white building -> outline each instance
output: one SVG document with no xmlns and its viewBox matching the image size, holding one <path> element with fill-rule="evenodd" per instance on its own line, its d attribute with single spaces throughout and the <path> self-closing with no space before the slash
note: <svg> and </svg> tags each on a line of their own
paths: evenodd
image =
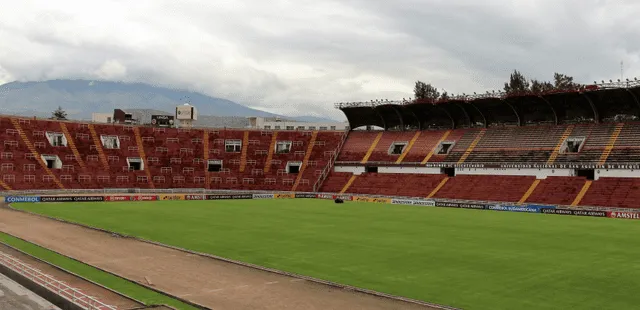
<svg viewBox="0 0 640 310">
<path fill-rule="evenodd" d="M 97 123 L 112 123 L 113 117 L 113 113 L 92 113 L 92 122 Z"/>
<path fill-rule="evenodd" d="M 249 117 L 249 119 L 251 128 L 257 129 L 276 130 L 331 130 L 344 131 L 349 128 L 348 122 L 302 122 L 287 120 L 282 120 L 278 118 Z"/>
</svg>

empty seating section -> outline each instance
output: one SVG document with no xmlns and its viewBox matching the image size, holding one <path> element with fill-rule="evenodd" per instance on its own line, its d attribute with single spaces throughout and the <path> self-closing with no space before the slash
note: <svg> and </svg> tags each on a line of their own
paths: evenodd
<svg viewBox="0 0 640 310">
<path fill-rule="evenodd" d="M 548 177 L 542 180 L 526 201 L 528 203 L 554 204 L 563 205 L 570 205 L 574 200 L 586 182 L 586 178 L 580 177 Z"/>
<path fill-rule="evenodd" d="M 349 161 L 360 162 L 364 157 L 368 151 L 370 147 L 374 141 L 378 132 L 353 131 L 349 133 L 349 134 L 340 154 L 339 153 L 338 161 Z"/>
<path fill-rule="evenodd" d="M 339 193 L 347 183 L 353 174 L 349 172 L 338 172 L 333 171 L 329 175 L 325 180 L 319 192 L 335 193 Z"/>
<path fill-rule="evenodd" d="M 403 162 L 408 163 L 413 162 L 418 163 L 422 162 L 425 158 L 438 144 L 438 143 L 448 131 L 423 131 L 405 157 Z M 432 160 L 437 157 L 432 156 Z M 442 155 L 440 158 L 444 158 Z"/>
<path fill-rule="evenodd" d="M 435 156 L 434 160 L 430 160 L 430 162 L 435 161 L 451 162 L 453 163 L 458 162 L 465 152 L 473 142 L 476 138 L 477 135 L 480 130 L 478 129 L 471 129 L 467 130 L 455 130 L 447 137 L 446 141 L 454 141 L 455 144 L 448 154 L 447 156 Z"/>
<path fill-rule="evenodd" d="M 510 176 L 488 175 L 458 175 L 448 180 L 445 184 L 433 197 L 438 198 L 458 199 L 469 200 L 492 201 L 518 202 L 536 178 L 532 176 Z"/>
<path fill-rule="evenodd" d="M 603 206 L 623 208 L 640 208 L 640 179 L 634 178 L 601 178 L 593 183 L 581 201 L 579 205 L 592 206 Z"/>
<path fill-rule="evenodd" d="M 607 160 L 610 163 L 631 162 L 636 163 L 640 163 L 640 124 L 636 123 L 625 123 L 614 145 L 614 147 Z"/>
<path fill-rule="evenodd" d="M 366 173 L 358 176 L 348 189 L 346 193 L 362 194 L 383 195 L 409 197 L 426 197 L 441 181 L 446 176 L 442 175 L 420 174 L 406 174 L 384 173 Z"/>
<path fill-rule="evenodd" d="M 317 134 L 316 140 L 312 149 L 311 154 L 302 173 L 299 185 L 296 189 L 296 191 L 308 192 L 313 190 L 313 186 L 320 176 L 323 170 L 327 165 L 331 157 L 336 155 L 336 147 L 340 142 L 344 133 L 340 132 L 333 132 L 319 131 Z M 328 149 L 327 146 L 331 146 Z"/>
<path fill-rule="evenodd" d="M 9 118 L 0 118 L 0 140 L 2 151 L 0 154 L 0 172 L 2 175 L 2 181 L 14 189 L 40 189 L 55 188 L 52 184 L 41 182 L 46 173 L 35 157 L 29 150 Z M 22 126 L 30 127 L 29 123 L 24 122 Z"/>
<path fill-rule="evenodd" d="M 568 138 L 584 138 L 583 146 L 580 152 L 576 153 L 560 153 L 555 162 L 559 163 L 584 162 L 598 162 L 615 128 L 615 124 L 602 124 L 598 125 L 592 124 L 581 124 L 575 126 Z"/>
<path fill-rule="evenodd" d="M 293 131 L 279 132 L 276 139 L 289 145 L 286 151 L 274 152 L 272 162 L 266 163 L 273 132 L 245 130 L 208 130 L 208 150 L 204 144 L 205 132 L 201 129 L 182 129 L 138 127 L 139 140 L 132 126 L 64 122 L 69 135 L 64 133 L 61 122 L 30 119 L 16 119 L 24 133 L 23 138 L 10 118 L 0 116 L 0 159 L 1 179 L 12 189 L 59 189 L 53 180 L 55 176 L 65 188 L 153 188 L 186 188 L 291 190 L 298 175 L 294 171 L 287 171 L 287 163 L 291 162 L 300 168 L 305 165 L 296 190 L 311 190 L 342 138 L 343 133 L 330 131 L 318 132 L 311 148 L 312 131 Z M 246 148 L 245 171 L 240 171 L 242 150 Z M 38 153 L 38 158 L 29 150 L 24 136 Z M 68 143 L 70 138 L 82 158 L 77 159 L 74 150 Z M 44 161 L 49 165 L 52 176 L 41 166 Z M 268 164 L 272 166 L 270 172 L 264 174 L 264 167 Z M 249 140 L 244 139 L 246 131 Z M 305 157 L 307 150 L 311 154 Z"/>
<path fill-rule="evenodd" d="M 415 132 L 404 132 L 388 131 L 384 132 L 381 138 L 374 149 L 373 152 L 369 158 L 368 162 L 394 162 L 400 157 L 401 153 L 397 154 L 391 154 L 394 143 L 398 145 L 402 145 L 406 148 L 411 140 L 415 134 Z"/>
<path fill-rule="evenodd" d="M 481 139 L 465 162 L 546 162 L 559 140 L 565 130 L 565 126 L 527 126 L 523 127 L 513 127 L 495 128 L 487 131 Z"/>
</svg>

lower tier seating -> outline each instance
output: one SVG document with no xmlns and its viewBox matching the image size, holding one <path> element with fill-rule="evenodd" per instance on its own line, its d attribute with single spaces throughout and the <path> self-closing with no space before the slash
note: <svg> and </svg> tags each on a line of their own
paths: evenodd
<svg viewBox="0 0 640 310">
<path fill-rule="evenodd" d="M 578 177 L 549 177 L 541 181 L 525 202 L 532 203 L 553 204 L 570 205 L 574 200 L 586 182 L 586 178 Z"/>
<path fill-rule="evenodd" d="M 536 177 L 522 176 L 468 175 L 460 175 L 449 179 L 439 191 L 435 194 L 434 198 L 442 198 L 472 200 L 514 202 L 518 202 L 534 181 Z"/>
</svg>

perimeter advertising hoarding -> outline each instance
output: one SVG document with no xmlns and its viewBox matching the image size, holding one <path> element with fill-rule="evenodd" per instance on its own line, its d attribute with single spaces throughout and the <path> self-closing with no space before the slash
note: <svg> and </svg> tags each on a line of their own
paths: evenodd
<svg viewBox="0 0 640 310">
<path fill-rule="evenodd" d="M 487 208 L 490 210 L 499 211 L 518 212 L 535 213 L 539 213 L 540 208 L 525 206 L 512 206 L 496 205 L 492 205 Z"/>
<path fill-rule="evenodd" d="M 161 195 L 159 196 L 159 200 L 185 200 L 185 195 L 183 194 L 172 194 L 170 195 Z"/>
<path fill-rule="evenodd" d="M 40 202 L 41 198 L 38 196 L 6 196 L 4 199 L 5 202 L 10 203 L 33 203 Z"/>
<path fill-rule="evenodd" d="M 436 201 L 435 204 L 436 207 L 444 207 L 455 208 L 476 209 L 486 209 L 487 207 L 488 206 L 482 204 L 466 203 L 451 202 L 441 201 Z"/>
<path fill-rule="evenodd" d="M 322 194 L 318 194 L 317 193 L 316 198 L 320 199 L 324 199 L 333 200 L 339 198 L 345 201 L 351 201 L 353 197 L 348 195 L 340 195 Z"/>
<path fill-rule="evenodd" d="M 584 210 L 564 209 L 550 208 L 546 208 L 541 208 L 539 212 L 546 214 L 567 215 L 580 216 L 603 217 L 607 217 L 609 212 L 603 211 L 592 211 Z"/>
<path fill-rule="evenodd" d="M 296 193 L 295 196 L 295 198 L 316 198 L 317 196 L 316 194 L 306 193 Z"/>
<path fill-rule="evenodd" d="M 430 200 L 421 200 L 401 199 L 391 199 L 391 204 L 409 205 L 420 206 L 431 206 L 431 207 L 435 206 L 435 202 Z"/>
<path fill-rule="evenodd" d="M 120 201 L 128 201 L 132 200 L 132 196 L 105 196 L 105 201 L 115 202 Z"/>
<path fill-rule="evenodd" d="M 206 195 L 185 195 L 185 200 L 206 200 Z"/>
<path fill-rule="evenodd" d="M 135 196 L 131 196 L 130 200 L 133 201 L 154 201 L 158 200 L 158 196 L 152 195 L 139 195 Z"/>
<path fill-rule="evenodd" d="M 253 194 L 252 198 L 255 199 L 274 199 L 274 194 Z"/>
<path fill-rule="evenodd" d="M 253 195 L 251 194 L 235 194 L 231 195 L 207 195 L 207 200 L 219 200 L 238 199 L 253 199 Z"/>
<path fill-rule="evenodd" d="M 632 219 L 639 220 L 640 218 L 640 212 L 623 212 L 613 211 L 608 214 L 608 216 L 611 218 L 624 219 Z"/>
<path fill-rule="evenodd" d="M 41 202 L 99 202 L 104 201 L 104 196 L 41 196 L 40 199 Z"/>
<path fill-rule="evenodd" d="M 274 198 L 277 199 L 291 199 L 295 198 L 295 195 L 293 194 L 274 194 Z"/>
<path fill-rule="evenodd" d="M 361 196 L 355 196 L 351 199 L 353 199 L 353 201 L 363 202 L 380 203 L 391 203 L 392 201 L 392 199 L 388 198 L 376 198 Z"/>
</svg>

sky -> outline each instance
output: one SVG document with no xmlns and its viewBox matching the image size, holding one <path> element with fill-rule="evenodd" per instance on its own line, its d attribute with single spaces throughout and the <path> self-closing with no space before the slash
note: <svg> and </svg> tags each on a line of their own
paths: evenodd
<svg viewBox="0 0 640 310">
<path fill-rule="evenodd" d="M 450 93 L 458 94 L 500 89 L 512 70 L 517 69 L 530 78 L 551 79 L 554 72 L 566 73 L 582 83 L 619 78 L 623 61 L 624 77 L 640 76 L 640 1 L 614 0 L 350 0 L 296 1 L 274 0 L 136 0 L 68 1 L 0 0 L 0 82 L 78 78 L 141 82 L 196 91 L 267 111 L 289 115 L 339 115 L 332 105 L 337 102 L 410 98 L 415 80 L 422 80 Z"/>
</svg>

